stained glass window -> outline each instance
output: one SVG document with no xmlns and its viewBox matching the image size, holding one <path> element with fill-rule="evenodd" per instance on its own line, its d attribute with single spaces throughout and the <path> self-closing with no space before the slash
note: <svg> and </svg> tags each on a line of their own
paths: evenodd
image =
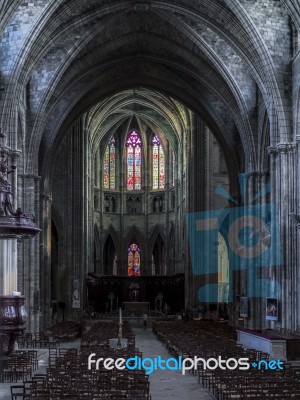
<svg viewBox="0 0 300 400">
<path fill-rule="evenodd" d="M 115 139 L 113 136 L 108 143 L 106 147 L 104 155 L 103 172 L 103 181 L 104 189 L 109 189 L 114 190 L 116 187 L 116 154 Z"/>
<path fill-rule="evenodd" d="M 127 166 L 127 190 L 141 190 L 142 186 L 142 170 L 141 166 L 142 162 L 142 151 L 141 147 L 142 143 L 141 139 L 138 133 L 133 130 L 128 136 L 126 144 L 127 150 L 126 156 Z"/>
<path fill-rule="evenodd" d="M 140 257 L 141 253 L 139 248 L 137 244 L 133 243 L 129 246 L 128 251 L 128 276 L 140 276 Z"/>
<path fill-rule="evenodd" d="M 164 189 L 165 183 L 165 157 L 163 149 L 160 143 L 160 141 L 156 134 L 153 138 L 152 142 L 153 160 L 152 158 L 153 170 L 153 189 Z"/>
</svg>

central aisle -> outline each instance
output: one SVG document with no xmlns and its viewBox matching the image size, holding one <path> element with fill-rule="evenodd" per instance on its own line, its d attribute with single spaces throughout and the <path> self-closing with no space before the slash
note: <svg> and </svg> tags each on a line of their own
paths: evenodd
<svg viewBox="0 0 300 400">
<path fill-rule="evenodd" d="M 150 376 L 150 392 L 153 400 L 165 400 L 169 399 L 176 400 L 211 400 L 214 398 L 197 383 L 197 376 L 185 375 L 184 377 L 180 371 L 156 370 Z M 165 347 L 156 337 L 150 328 L 133 328 L 136 338 L 136 345 L 143 354 L 143 358 L 146 357 L 154 358 L 160 355 L 164 360 L 172 357 Z"/>
</svg>

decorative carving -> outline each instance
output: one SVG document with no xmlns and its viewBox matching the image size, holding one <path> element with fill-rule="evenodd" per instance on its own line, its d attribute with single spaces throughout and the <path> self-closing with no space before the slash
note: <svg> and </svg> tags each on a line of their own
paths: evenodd
<svg viewBox="0 0 300 400">
<path fill-rule="evenodd" d="M 289 215 L 291 219 L 296 225 L 297 227 L 300 226 L 300 215 L 298 215 L 294 212 L 290 213 Z"/>
<path fill-rule="evenodd" d="M 130 214 L 142 213 L 142 200 L 141 196 L 137 195 L 139 196 L 127 196 L 126 203 L 126 211 L 129 215 Z"/>
<path fill-rule="evenodd" d="M 104 212 L 115 213 L 117 210 L 117 195 L 105 194 L 104 199 Z"/>
<path fill-rule="evenodd" d="M 8 179 L 9 174 L 16 170 L 16 164 L 13 162 L 10 170 L 8 164 L 9 162 L 10 150 L 4 146 L 4 141 L 5 135 L 0 131 L 0 239 L 15 238 L 20 238 L 31 237 L 40 231 L 35 222 L 35 216 L 32 214 L 25 214 L 20 207 L 15 210 L 11 185 Z M 12 154 L 15 161 L 16 156 L 16 151 Z"/>
<path fill-rule="evenodd" d="M 278 143 L 277 146 L 278 152 L 283 153 L 284 151 L 284 153 L 288 151 L 295 151 L 296 147 L 296 143 Z"/>
<path fill-rule="evenodd" d="M 269 146 L 267 150 L 270 155 L 276 155 L 280 153 L 294 152 L 296 150 L 297 144 L 296 142 L 288 142 L 286 143 L 278 143 L 277 145 L 273 146 Z"/>
<path fill-rule="evenodd" d="M 152 210 L 150 210 L 154 213 L 157 213 L 165 211 L 164 210 L 164 195 L 162 194 L 159 194 L 152 196 L 151 205 L 152 203 Z"/>
<path fill-rule="evenodd" d="M 0 295 L 0 334 L 4 334 L 0 339 L 0 355 L 9 354 L 14 350 L 14 346 L 17 336 L 22 333 L 25 329 L 25 323 L 27 319 L 27 314 L 24 303 L 26 298 L 23 296 L 8 296 Z"/>
</svg>

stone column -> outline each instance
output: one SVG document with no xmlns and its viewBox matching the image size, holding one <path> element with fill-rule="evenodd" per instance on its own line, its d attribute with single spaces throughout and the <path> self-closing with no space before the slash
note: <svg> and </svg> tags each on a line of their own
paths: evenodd
<svg viewBox="0 0 300 400">
<path fill-rule="evenodd" d="M 18 291 L 17 282 L 17 240 L 0 240 L 0 295 L 11 295 L 11 291 Z"/>
<path fill-rule="evenodd" d="M 300 259 L 300 206 L 299 202 L 300 198 L 300 187 L 299 183 L 300 177 L 300 135 L 296 135 L 296 155 L 295 182 L 296 187 L 295 202 L 295 209 L 291 216 L 292 222 L 295 226 L 294 249 L 294 259 L 293 257 L 294 265 L 293 288 L 295 295 L 293 300 L 294 314 L 294 329 L 300 329 L 300 271 L 299 267 Z"/>
<path fill-rule="evenodd" d="M 28 314 L 27 327 L 28 331 L 33 332 L 38 332 L 40 328 L 40 253 L 40 234 L 29 240 L 22 241 L 19 246 L 19 256 L 18 264 L 20 280 L 20 289 L 26 298 L 25 306 Z M 30 210 L 35 214 L 38 226 L 39 225 L 40 205 L 39 176 L 32 174 L 20 174 L 18 184 L 19 189 L 18 192 L 22 196 L 19 202 L 25 210 Z"/>
<path fill-rule="evenodd" d="M 87 145 L 86 132 L 83 128 L 83 121 L 81 117 L 74 124 L 67 134 L 58 151 L 55 159 L 56 167 L 56 171 L 51 181 L 52 204 L 61 219 L 61 228 L 60 237 L 63 238 L 63 246 L 64 250 L 63 254 L 59 253 L 59 260 L 58 258 L 59 269 L 57 273 L 58 278 L 56 291 L 57 295 L 57 300 L 66 304 L 66 309 L 64 314 L 65 318 L 77 318 L 77 308 L 73 308 L 72 295 L 75 289 L 79 289 L 80 295 L 80 308 L 85 307 L 85 291 L 83 290 L 88 269 L 87 265 L 90 254 L 88 254 L 89 238 L 85 238 L 90 234 L 89 205 L 87 197 L 89 189 L 90 176 L 87 176 L 87 156 Z M 48 219 L 51 216 L 50 209 L 47 210 Z M 44 205 L 47 209 L 49 205 L 44 202 Z M 48 283 L 45 275 L 45 285 L 49 284 Z M 62 312 L 60 312 L 60 319 L 62 316 Z"/>
<path fill-rule="evenodd" d="M 208 187 L 209 183 L 207 179 L 207 130 L 204 122 L 199 116 L 195 115 L 193 116 L 190 140 L 188 146 L 187 156 L 188 162 L 186 184 L 187 214 L 199 211 L 206 211 L 208 208 L 207 200 L 208 196 Z M 190 257 L 188 264 L 186 267 L 186 281 L 185 279 L 186 305 L 189 307 L 195 307 L 199 304 L 198 293 L 199 288 L 208 282 L 211 277 L 202 275 L 194 275 Z M 187 250 L 189 247 L 188 238 L 188 234 L 186 231 L 184 245 Z M 184 225 L 186 225 L 186 221 L 184 221 Z"/>
<path fill-rule="evenodd" d="M 51 228 L 52 230 L 51 221 L 51 210 L 52 200 L 49 195 L 44 193 L 40 195 L 41 201 L 41 207 L 42 211 L 41 216 L 41 226 L 42 232 L 41 234 L 40 255 L 41 266 L 40 271 L 40 286 L 41 300 L 40 298 L 41 305 L 40 307 L 42 311 L 42 327 L 45 328 L 51 326 L 52 322 L 52 316 L 50 311 L 51 305 L 51 283 L 53 278 L 51 275 Z"/>
<path fill-rule="evenodd" d="M 248 228 L 252 230 L 248 232 L 246 239 L 247 257 L 241 261 L 239 273 L 240 276 L 239 293 L 236 287 L 234 295 L 238 294 L 248 297 L 249 301 L 249 316 L 244 318 L 244 327 L 251 329 L 264 329 L 265 321 L 266 297 L 271 297 L 272 277 L 270 272 L 271 264 L 271 259 L 266 262 L 266 257 L 262 256 L 263 252 L 259 253 L 258 258 L 254 249 L 261 245 L 260 249 L 264 248 L 265 241 L 268 248 L 269 240 L 273 239 L 271 230 L 273 226 L 273 221 L 268 219 L 268 213 L 272 206 L 269 201 L 270 197 L 268 182 L 269 178 L 267 172 L 256 171 L 246 174 L 245 191 L 243 206 L 245 209 L 243 216 L 246 218 L 250 215 L 252 222 L 255 218 L 261 225 L 249 225 Z M 253 235 L 261 243 L 253 243 L 251 239 Z M 247 218 L 245 220 L 245 228 L 247 228 Z"/>
<path fill-rule="evenodd" d="M 274 175 L 273 180 L 276 187 L 272 190 L 273 200 L 276 205 L 278 219 L 280 239 L 282 262 L 278 269 L 277 274 L 281 289 L 281 294 L 279 297 L 279 319 L 277 325 L 287 329 L 295 329 L 298 327 L 297 322 L 296 310 L 298 301 L 297 279 L 298 273 L 298 260 L 297 256 L 299 247 L 297 243 L 299 213 L 297 203 L 298 173 L 300 173 L 296 170 L 299 147 L 296 143 L 280 143 L 268 150 L 271 154 L 274 171 L 272 171 Z"/>
</svg>

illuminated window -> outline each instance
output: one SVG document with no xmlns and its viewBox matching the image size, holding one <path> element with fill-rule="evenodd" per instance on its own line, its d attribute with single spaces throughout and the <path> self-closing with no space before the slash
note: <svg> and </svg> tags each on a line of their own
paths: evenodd
<svg viewBox="0 0 300 400">
<path fill-rule="evenodd" d="M 153 159 L 152 157 L 153 168 L 152 173 L 153 171 L 153 189 L 164 189 L 165 183 L 165 158 L 163 149 L 160 143 L 160 142 L 159 138 L 155 135 L 153 138 L 152 143 L 152 151 Z"/>
<path fill-rule="evenodd" d="M 138 133 L 133 130 L 128 136 L 126 144 L 127 149 L 126 156 L 126 160 L 127 172 L 126 176 L 127 180 L 127 190 L 141 190 L 142 180 L 141 171 L 142 155 L 142 151 L 141 147 L 142 143 L 141 139 Z"/>
<path fill-rule="evenodd" d="M 116 187 L 116 154 L 115 139 L 113 136 L 110 141 L 108 143 L 106 147 L 104 155 L 103 172 L 103 181 L 104 189 L 109 189 L 114 190 Z"/>
<path fill-rule="evenodd" d="M 137 244 L 133 243 L 129 246 L 128 251 L 128 276 L 140 276 L 140 250 Z"/>
</svg>

